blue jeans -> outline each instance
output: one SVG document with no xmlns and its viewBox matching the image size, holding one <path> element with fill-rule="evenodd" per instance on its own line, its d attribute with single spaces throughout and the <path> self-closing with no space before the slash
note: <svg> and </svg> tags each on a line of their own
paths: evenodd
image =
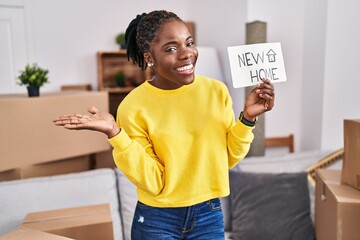
<svg viewBox="0 0 360 240">
<path fill-rule="evenodd" d="M 220 200 L 218 198 L 188 207 L 170 208 L 159 208 L 148 206 L 138 201 L 136 208 L 132 225 L 131 240 L 178 240 L 183 239 L 189 240 L 193 239 L 200 240 L 224 240 L 224 226 Z"/>
</svg>

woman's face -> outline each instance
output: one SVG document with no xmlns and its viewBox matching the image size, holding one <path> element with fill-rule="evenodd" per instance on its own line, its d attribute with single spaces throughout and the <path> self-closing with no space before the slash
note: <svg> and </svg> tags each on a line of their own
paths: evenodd
<svg viewBox="0 0 360 240">
<path fill-rule="evenodd" d="M 162 89 L 175 89 L 193 82 L 194 78 L 194 70 L 198 55 L 198 52 L 193 39 L 184 23 L 177 20 L 172 20 L 165 23 L 161 26 L 157 35 L 151 45 L 151 53 L 145 53 L 145 58 L 148 63 L 154 63 L 153 68 L 155 72 L 155 78 L 151 83 L 155 86 Z"/>
</svg>

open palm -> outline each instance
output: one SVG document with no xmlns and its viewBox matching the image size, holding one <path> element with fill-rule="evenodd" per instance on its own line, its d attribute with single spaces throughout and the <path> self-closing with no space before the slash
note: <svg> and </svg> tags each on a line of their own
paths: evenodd
<svg viewBox="0 0 360 240">
<path fill-rule="evenodd" d="M 110 113 L 104 112 L 99 111 L 96 107 L 91 107 L 88 109 L 89 115 L 83 114 L 78 114 L 78 113 L 70 115 L 63 115 L 53 120 L 54 124 L 57 126 L 62 126 L 67 129 L 74 130 L 82 130 L 84 129 L 89 130 L 93 130 L 101 132 L 107 134 L 109 137 L 115 131 L 119 132 L 119 128 L 116 124 L 114 117 Z"/>
</svg>

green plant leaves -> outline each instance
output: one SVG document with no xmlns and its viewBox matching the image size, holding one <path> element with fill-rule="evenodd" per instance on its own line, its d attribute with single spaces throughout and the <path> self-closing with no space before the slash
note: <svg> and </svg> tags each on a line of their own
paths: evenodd
<svg viewBox="0 0 360 240">
<path fill-rule="evenodd" d="M 40 67 L 35 63 L 34 63 L 30 66 L 28 63 L 25 67 L 25 69 L 20 71 L 20 75 L 18 76 L 18 80 L 17 84 L 22 85 L 30 85 L 38 87 L 40 87 L 44 84 L 48 82 L 48 70 Z"/>
</svg>

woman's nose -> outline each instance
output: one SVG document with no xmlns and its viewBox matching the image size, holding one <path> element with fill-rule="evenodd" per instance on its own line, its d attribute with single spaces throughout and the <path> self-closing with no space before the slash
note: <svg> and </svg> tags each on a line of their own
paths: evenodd
<svg viewBox="0 0 360 240">
<path fill-rule="evenodd" d="M 180 54 L 180 58 L 182 59 L 186 59 L 191 58 L 194 54 L 194 53 L 192 49 L 188 47 L 183 47 L 185 48 L 181 48 Z"/>
</svg>

